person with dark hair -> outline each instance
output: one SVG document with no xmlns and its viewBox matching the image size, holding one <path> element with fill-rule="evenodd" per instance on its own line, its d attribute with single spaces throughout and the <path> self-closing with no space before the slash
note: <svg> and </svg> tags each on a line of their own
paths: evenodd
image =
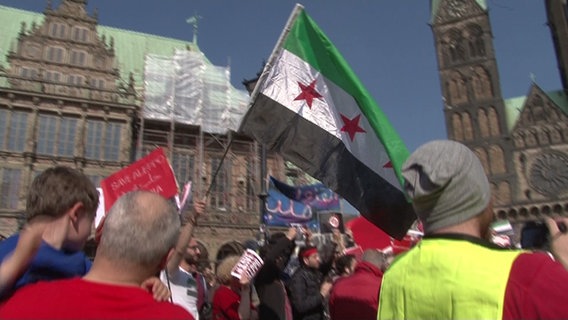
<svg viewBox="0 0 568 320">
<path fill-rule="evenodd" d="M 330 281 L 324 281 L 324 278 L 331 269 L 332 261 L 321 262 L 317 247 L 308 245 L 300 250 L 298 256 L 299 256 L 300 266 L 293 275 L 288 284 L 288 291 L 293 311 L 293 317 L 295 320 L 300 319 L 311 320 L 324 319 L 325 315 L 326 303 L 332 285 Z M 329 258 L 333 258 L 332 254 Z"/>
<path fill-rule="evenodd" d="M 284 276 L 284 270 L 295 247 L 295 240 L 297 232 L 297 228 L 291 227 L 286 233 L 280 232 L 273 234 L 269 239 L 266 245 L 261 248 L 260 253 L 260 257 L 264 260 L 264 264 L 259 271 L 254 281 L 255 286 L 259 301 L 258 311 L 260 319 L 292 320 L 292 310 L 283 280 Z"/>
<path fill-rule="evenodd" d="M 82 276 L 90 270 L 92 263 L 81 250 L 90 234 L 99 200 L 99 194 L 90 180 L 78 170 L 63 166 L 56 166 L 45 170 L 34 179 L 27 196 L 26 211 L 27 222 L 19 233 L 0 243 L 0 296 L 4 299 L 23 286 L 43 280 L 52 280 Z M 159 301 L 169 298 L 169 290 L 158 278 L 151 276 L 141 286 L 154 293 L 155 299 Z"/>
<path fill-rule="evenodd" d="M 329 302 L 329 310 L 331 320 L 347 320 L 351 319 L 366 320 L 373 320 L 377 319 L 378 298 L 383 274 L 389 264 L 390 256 L 375 249 L 368 249 L 363 252 L 361 260 L 356 266 L 353 274 L 337 279 L 331 290 Z"/>
<path fill-rule="evenodd" d="M 355 255 L 349 254 L 345 254 L 347 255 L 342 255 L 336 258 L 334 262 L 334 266 L 333 270 L 335 275 L 334 280 L 343 277 L 348 276 L 353 273 L 357 262 Z"/>
<path fill-rule="evenodd" d="M 32 257 L 24 261 L 25 268 L 12 283 L 5 284 L 2 294 L 9 295 L 14 290 L 28 284 L 43 280 L 49 280 L 74 277 L 85 274 L 91 266 L 91 262 L 81 250 L 90 234 L 99 200 L 99 195 L 93 183 L 83 174 L 77 170 L 69 167 L 57 166 L 45 170 L 34 179 L 28 192 L 25 212 L 27 221 L 23 232 L 36 231 L 35 243 L 31 253 Z M 0 243 L 0 261 L 4 261 L 15 250 L 21 234 L 15 234 Z"/>
<path fill-rule="evenodd" d="M 146 191 L 134 191 L 121 196 L 112 206 L 107 216 L 101 239 L 92 267 L 84 277 L 50 281 L 44 281 L 28 285 L 20 289 L 8 300 L 0 306 L 0 318 L 53 319 L 186 319 L 193 319 L 192 315 L 181 307 L 166 301 L 160 302 L 153 299 L 152 294 L 140 287 L 144 281 L 157 273 L 162 269 L 173 252 L 179 233 L 179 218 L 176 210 L 166 199 L 157 194 Z"/>
<path fill-rule="evenodd" d="M 492 203 L 491 187 L 480 160 L 467 146 L 454 141 L 440 140 L 427 143 L 418 148 L 403 164 L 402 171 L 405 192 L 413 202 L 413 206 L 424 227 L 424 237 L 419 244 L 397 258 L 384 275 L 380 293 L 378 319 L 568 319 L 568 310 L 565 299 L 568 288 L 568 235 L 565 228 L 568 218 L 545 218 L 551 237 L 551 248 L 556 261 L 547 253 L 505 249 L 488 242 L 489 228 L 494 218 Z"/>
</svg>

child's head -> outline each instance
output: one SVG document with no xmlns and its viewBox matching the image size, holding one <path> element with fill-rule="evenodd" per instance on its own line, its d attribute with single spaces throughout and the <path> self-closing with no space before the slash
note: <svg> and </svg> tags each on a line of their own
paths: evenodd
<svg viewBox="0 0 568 320">
<path fill-rule="evenodd" d="M 231 274 L 233 267 L 239 262 L 240 256 L 233 255 L 229 255 L 222 260 L 217 267 L 216 274 L 217 279 L 220 284 L 229 286 L 233 284 L 233 277 Z"/>
<path fill-rule="evenodd" d="M 70 215 L 73 232 L 69 232 L 66 239 L 72 250 L 80 250 L 91 232 L 91 228 L 99 201 L 99 194 L 92 182 L 82 173 L 69 167 L 57 166 L 45 170 L 34 179 L 28 193 L 26 207 L 26 217 L 28 221 L 32 221 L 36 217 L 41 216 L 45 216 L 58 219 L 66 215 Z"/>
</svg>

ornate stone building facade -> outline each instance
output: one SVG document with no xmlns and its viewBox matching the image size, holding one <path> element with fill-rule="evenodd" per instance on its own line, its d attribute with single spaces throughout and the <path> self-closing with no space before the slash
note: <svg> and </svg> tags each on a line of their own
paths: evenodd
<svg viewBox="0 0 568 320">
<path fill-rule="evenodd" d="M 0 6 L 0 124 L 0 236 L 6 237 L 17 231 L 23 222 L 26 194 L 33 178 L 44 169 L 57 164 L 75 167 L 89 176 L 96 185 L 105 177 L 117 171 L 157 146 L 164 147 L 180 183 L 191 180 L 194 186 L 194 197 L 201 197 L 213 181 L 214 172 L 219 168 L 209 199 L 209 213 L 199 221 L 196 236 L 212 261 L 217 256 L 242 250 L 242 243 L 257 236 L 259 223 L 260 162 L 258 145 L 249 138 L 230 132 L 226 134 L 205 133 L 198 125 L 180 124 L 142 117 L 144 90 L 143 81 L 144 59 L 147 54 L 173 55 L 174 50 L 200 50 L 195 43 L 97 25 L 98 13 L 89 14 L 86 9 L 86 0 L 62 0 L 56 8 L 52 8 L 50 0 L 42 14 Z M 284 173 L 284 162 L 276 155 L 268 155 L 268 173 L 282 179 Z M 226 149 L 226 156 L 221 166 L 221 160 Z"/>
<path fill-rule="evenodd" d="M 559 0 L 546 0 L 543 4 L 547 7 L 548 20 L 557 53 L 563 86 L 561 90 L 546 92 L 533 82 L 527 96 L 508 99 L 502 97 L 492 34 L 486 0 L 433 0 L 431 4 L 431 25 L 434 36 L 448 137 L 466 144 L 478 155 L 490 180 L 493 192 L 495 213 L 498 218 L 510 220 L 518 232 L 526 221 L 539 220 L 546 215 L 565 215 L 568 211 L 568 162 L 568 105 L 567 92 L 568 35 L 566 2 Z"/>
<path fill-rule="evenodd" d="M 136 95 L 132 83 L 126 86 L 119 86 L 119 75 L 115 65 L 115 53 L 112 41 L 108 43 L 96 34 L 96 18 L 87 15 L 81 2 L 66 1 L 56 11 L 46 7 L 44 22 L 40 24 L 21 21 L 20 29 L 5 57 L 6 65 L 2 67 L 0 93 L 0 170 L 2 184 L 0 188 L 0 208 L 4 217 L 12 218 L 2 220 L 3 236 L 17 230 L 29 184 L 37 174 L 55 163 L 79 168 L 96 182 L 130 162 L 132 158 L 132 129 L 137 110 Z M 72 15 L 74 24 L 68 23 Z"/>
</svg>

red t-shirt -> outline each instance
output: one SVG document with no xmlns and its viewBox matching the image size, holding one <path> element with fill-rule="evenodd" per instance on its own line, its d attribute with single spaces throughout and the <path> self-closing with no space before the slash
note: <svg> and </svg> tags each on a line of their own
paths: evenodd
<svg viewBox="0 0 568 320">
<path fill-rule="evenodd" d="M 221 319 L 236 320 L 240 320 L 238 312 L 240 301 L 240 294 L 236 292 L 225 286 L 219 286 L 216 290 L 213 298 L 212 309 L 213 319 Z M 251 303 L 251 310 L 255 310 L 253 305 Z"/>
<path fill-rule="evenodd" d="M 20 289 L 0 307 L 0 319 L 16 318 L 39 319 L 191 319 L 195 319 L 181 307 L 167 302 L 158 302 L 154 300 L 151 294 L 141 288 L 98 283 L 84 280 L 80 278 L 69 279 L 46 282 L 40 282 L 26 286 Z"/>
<path fill-rule="evenodd" d="M 505 293 L 503 319 L 568 319 L 568 304 L 566 300 L 568 292 L 568 273 L 561 264 L 555 261 L 547 253 L 526 253 L 518 256 L 514 262 L 511 269 Z"/>
<path fill-rule="evenodd" d="M 377 319 L 378 300 L 383 273 L 380 269 L 371 263 L 366 261 L 362 261 L 357 264 L 353 274 L 346 277 L 342 277 L 336 280 L 333 285 L 330 293 L 329 304 L 329 312 L 332 319 Z"/>
</svg>

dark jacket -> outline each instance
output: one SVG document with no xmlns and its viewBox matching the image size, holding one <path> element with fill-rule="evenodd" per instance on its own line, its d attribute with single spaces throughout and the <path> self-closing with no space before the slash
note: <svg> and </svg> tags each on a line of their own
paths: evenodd
<svg viewBox="0 0 568 320">
<path fill-rule="evenodd" d="M 261 320 L 267 319 L 282 320 L 286 320 L 285 304 L 286 294 L 286 290 L 281 280 L 283 271 L 295 247 L 295 242 L 285 237 L 278 239 L 267 247 L 266 251 L 263 255 L 264 264 L 256 276 L 254 283 L 259 300 L 258 313 Z"/>
<path fill-rule="evenodd" d="M 318 269 L 309 268 L 305 266 L 300 266 L 296 271 L 288 283 L 289 296 L 293 309 L 294 320 L 315 320 L 324 319 L 325 304 L 325 300 L 320 293 L 320 289 L 323 279 L 323 275 Z"/>
<path fill-rule="evenodd" d="M 330 296 L 329 305 L 330 316 L 332 320 L 350 319 L 371 320 L 377 319 L 378 303 L 379 292 L 382 281 L 383 273 L 378 267 L 368 262 L 363 261 L 358 263 L 353 274 L 349 276 L 338 279 L 333 285 Z"/>
</svg>

